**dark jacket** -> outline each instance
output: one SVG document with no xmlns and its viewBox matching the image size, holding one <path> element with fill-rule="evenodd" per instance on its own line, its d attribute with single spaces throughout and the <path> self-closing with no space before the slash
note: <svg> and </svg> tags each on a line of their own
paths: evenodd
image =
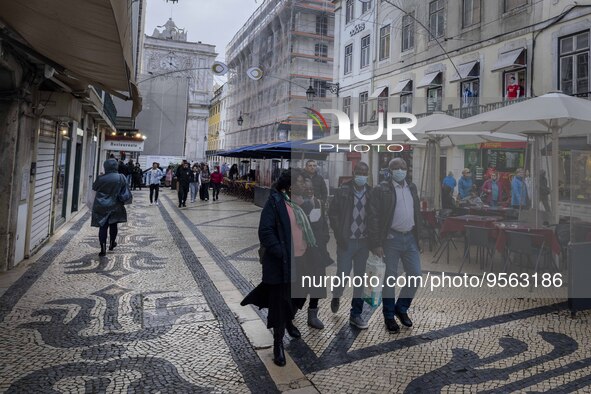
<svg viewBox="0 0 591 394">
<path fill-rule="evenodd" d="M 117 161 L 113 159 L 109 159 L 104 162 L 104 166 L 105 174 L 99 177 L 94 183 L 92 188 L 96 193 L 92 211 L 92 217 L 91 226 L 95 227 L 99 227 L 107 223 L 111 224 L 125 222 L 127 221 L 127 214 L 124 205 L 116 198 L 123 187 L 127 185 L 126 181 L 122 174 L 118 174 L 118 165 Z"/>
<path fill-rule="evenodd" d="M 368 245 L 371 251 L 377 247 L 383 247 L 384 243 L 388 236 L 392 224 L 393 216 L 396 205 L 396 194 L 392 182 L 381 182 L 372 192 L 371 198 L 367 207 L 367 217 Z M 418 245 L 421 221 L 420 220 L 420 204 L 417 189 L 415 183 L 409 183 L 409 187 L 413 198 L 414 214 L 414 219 L 415 225 L 412 230 Z"/>
<path fill-rule="evenodd" d="M 177 169 L 176 173 L 177 181 L 181 184 L 188 187 L 188 186 L 191 181 L 192 183 L 194 178 L 192 170 L 189 168 L 183 168 L 183 166 L 179 166 Z"/>
<path fill-rule="evenodd" d="M 119 161 L 118 164 L 118 171 L 119 173 L 127 176 L 129 174 L 128 170 L 128 166 L 127 165 L 122 162 L 124 161 Z"/>
<path fill-rule="evenodd" d="M 327 189 L 326 184 L 323 177 L 316 173 L 312 175 L 304 171 L 304 175 L 309 178 L 312 182 L 314 192 L 314 196 L 319 199 L 324 203 L 326 203 L 328 197 L 328 193 Z"/>
<path fill-rule="evenodd" d="M 277 191 L 272 189 L 268 199 L 261 213 L 258 234 L 261 246 L 265 248 L 265 253 L 262 260 L 262 282 L 268 284 L 279 284 L 291 282 L 291 230 L 289 217 L 283 196 Z"/>
<path fill-rule="evenodd" d="M 344 183 L 335 193 L 330 205 L 328 214 L 331 228 L 332 228 L 338 246 L 346 245 L 351 236 L 351 226 L 353 218 L 354 194 L 355 191 L 353 181 Z M 367 222 L 367 205 L 371 196 L 372 188 L 368 185 L 366 185 L 366 224 Z"/>
</svg>

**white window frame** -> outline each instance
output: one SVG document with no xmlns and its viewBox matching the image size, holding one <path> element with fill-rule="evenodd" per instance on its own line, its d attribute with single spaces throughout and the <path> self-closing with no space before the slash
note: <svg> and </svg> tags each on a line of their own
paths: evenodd
<svg viewBox="0 0 591 394">
<path fill-rule="evenodd" d="M 348 75 L 348 74 L 352 73 L 353 67 L 353 44 L 351 43 L 351 44 L 345 46 L 344 56 L 345 54 L 344 63 L 344 75 Z"/>
<path fill-rule="evenodd" d="M 390 51 L 391 43 L 390 39 L 391 35 L 391 28 L 390 23 L 380 29 L 380 46 L 379 61 L 384 60 L 390 58 Z"/>
<path fill-rule="evenodd" d="M 591 45 L 590 46 L 591 35 L 589 31 L 583 31 L 575 34 L 559 38 L 559 57 L 558 64 L 559 70 L 558 77 L 559 89 L 563 91 L 566 94 L 574 95 L 587 93 L 591 90 L 589 81 L 590 79 L 590 61 L 589 61 Z M 578 61 L 580 58 L 586 56 L 587 60 L 587 63 L 582 70 L 586 70 L 586 78 L 581 78 L 587 80 L 587 87 L 584 92 L 579 90 L 579 77 L 581 65 Z M 569 80 L 563 80 L 562 72 L 563 72 L 565 66 L 562 62 L 567 59 L 571 60 L 572 79 L 570 81 L 571 86 L 568 90 L 563 83 Z M 572 46 L 570 50 L 563 50 L 563 44 L 567 42 L 567 40 L 571 40 Z M 586 34 L 586 47 L 579 44 L 579 37 L 584 37 Z"/>
<path fill-rule="evenodd" d="M 481 12 L 482 4 L 481 0 L 462 0 L 462 24 L 463 28 L 471 27 L 480 23 L 481 21 Z"/>
<path fill-rule="evenodd" d="M 362 69 L 369 66 L 370 62 L 370 55 L 371 39 L 371 35 L 367 35 L 361 38 L 360 61 L 360 68 Z"/>
<path fill-rule="evenodd" d="M 359 95 L 359 124 L 362 125 L 368 122 L 368 118 L 369 94 L 366 90 L 365 92 L 361 92 Z"/>
<path fill-rule="evenodd" d="M 429 38 L 430 40 L 444 36 L 445 14 L 445 5 L 444 0 L 434 0 L 429 3 L 429 27 L 430 33 Z M 432 8 L 433 4 L 437 7 L 434 11 Z"/>
<path fill-rule="evenodd" d="M 414 49 L 414 11 L 408 14 L 403 16 L 402 21 L 402 33 L 401 35 L 402 39 L 401 50 L 402 52 Z"/>
<path fill-rule="evenodd" d="M 346 23 L 347 23 L 351 22 L 354 18 L 354 4 L 355 0 L 348 0 L 346 1 L 345 12 L 345 17 Z"/>
</svg>

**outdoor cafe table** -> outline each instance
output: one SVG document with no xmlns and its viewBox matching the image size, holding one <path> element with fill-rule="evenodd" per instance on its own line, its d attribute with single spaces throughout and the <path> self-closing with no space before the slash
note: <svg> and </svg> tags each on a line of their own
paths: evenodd
<svg viewBox="0 0 591 394">
<path fill-rule="evenodd" d="M 512 208 L 504 207 L 477 206 L 467 207 L 469 214 L 483 216 L 500 216 L 504 218 L 511 216 L 516 216 L 516 210 Z"/>
<path fill-rule="evenodd" d="M 464 232 L 466 225 L 490 228 L 494 228 L 494 223 L 497 221 L 502 219 L 501 217 L 493 216 L 465 215 L 460 216 L 446 218 L 443 223 L 440 233 L 441 237 L 443 237 L 448 234 L 455 233 L 459 233 Z"/>
<path fill-rule="evenodd" d="M 536 226 L 528 223 L 518 222 L 498 222 L 494 224 L 498 231 L 496 244 L 496 248 L 499 252 L 503 252 L 505 249 L 507 241 L 507 231 L 526 232 L 531 234 L 542 235 L 545 241 L 545 244 L 549 246 L 554 255 L 559 255 L 561 251 L 561 247 L 559 243 L 553 228 L 541 226 L 536 227 Z"/>
</svg>

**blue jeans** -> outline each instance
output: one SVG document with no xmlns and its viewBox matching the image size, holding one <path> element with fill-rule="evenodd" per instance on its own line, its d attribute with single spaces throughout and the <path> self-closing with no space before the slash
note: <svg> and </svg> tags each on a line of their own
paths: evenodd
<svg viewBox="0 0 591 394">
<path fill-rule="evenodd" d="M 193 202 L 197 199 L 196 198 L 198 192 L 198 188 L 199 184 L 196 182 L 192 182 L 189 184 L 190 188 L 190 193 L 191 199 L 190 197 L 191 202 Z"/>
<path fill-rule="evenodd" d="M 385 256 L 384 261 L 386 267 L 385 276 L 385 280 L 389 277 L 397 277 L 399 261 L 402 260 L 404 270 L 407 277 L 412 276 L 422 276 L 420 260 L 420 255 L 414 235 L 410 233 L 403 234 L 394 232 L 392 239 L 386 239 L 383 247 Z M 388 287 L 386 281 L 383 293 L 383 313 L 385 319 L 393 319 L 396 311 L 403 313 L 407 313 L 417 289 L 415 281 L 410 281 L 413 286 L 406 286 L 401 289 L 398 300 L 399 301 L 395 302 L 395 290 L 393 286 Z"/>
<path fill-rule="evenodd" d="M 337 276 L 342 277 L 342 275 L 350 275 L 352 266 L 353 266 L 354 275 L 361 277 L 365 274 L 366 263 L 369 255 L 369 251 L 366 239 L 349 239 L 346 244 L 337 248 Z M 363 300 L 361 297 L 362 289 L 358 288 L 354 288 L 354 296 L 351 302 L 351 317 L 355 317 L 361 315 L 363 308 Z M 344 287 L 334 288 L 333 297 L 339 298 L 343 295 Z"/>
</svg>

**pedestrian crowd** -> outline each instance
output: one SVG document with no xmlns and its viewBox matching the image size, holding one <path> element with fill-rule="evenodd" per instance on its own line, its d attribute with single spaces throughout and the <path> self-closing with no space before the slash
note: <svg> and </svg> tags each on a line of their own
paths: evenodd
<svg viewBox="0 0 591 394">
<path fill-rule="evenodd" d="M 407 179 L 407 163 L 400 157 L 389 162 L 390 177 L 373 188 L 368 184 L 369 166 L 364 162 L 359 162 L 353 170 L 353 179 L 340 185 L 329 203 L 326 182 L 318 173 L 315 160 L 308 160 L 303 170 L 294 168 L 282 172 L 273 186 L 261 214 L 258 232 L 260 243 L 259 255 L 262 266 L 262 282 L 246 296 L 242 304 L 268 308 L 267 327 L 273 329 L 273 345 L 274 363 L 280 367 L 286 364 L 283 342 L 285 332 L 294 339 L 302 336 L 293 321 L 298 310 L 303 309 L 308 297 L 307 324 L 318 331 L 325 327 L 319 316 L 319 299 L 329 297 L 326 287 L 305 286 L 302 277 L 325 277 L 327 267 L 333 263 L 327 248 L 330 227 L 333 232 L 337 246 L 336 254 L 337 276 L 349 276 L 352 269 L 355 276 L 362 277 L 367 271 L 369 254 L 384 261 L 386 276 L 398 276 L 400 261 L 407 275 L 421 275 L 420 252 L 418 238 L 421 223 L 419 219 L 420 209 L 417 187 Z M 410 282 L 396 298 L 394 288 L 383 288 L 383 316 L 386 329 L 393 334 L 401 331 L 397 319 L 405 328 L 414 325 L 408 313 L 417 288 Z M 362 316 L 364 301 L 361 288 L 354 288 L 349 313 L 349 324 L 358 329 L 368 329 L 368 323 Z M 340 286 L 332 291 L 330 307 L 333 314 L 339 311 L 345 288 Z"/>
</svg>

